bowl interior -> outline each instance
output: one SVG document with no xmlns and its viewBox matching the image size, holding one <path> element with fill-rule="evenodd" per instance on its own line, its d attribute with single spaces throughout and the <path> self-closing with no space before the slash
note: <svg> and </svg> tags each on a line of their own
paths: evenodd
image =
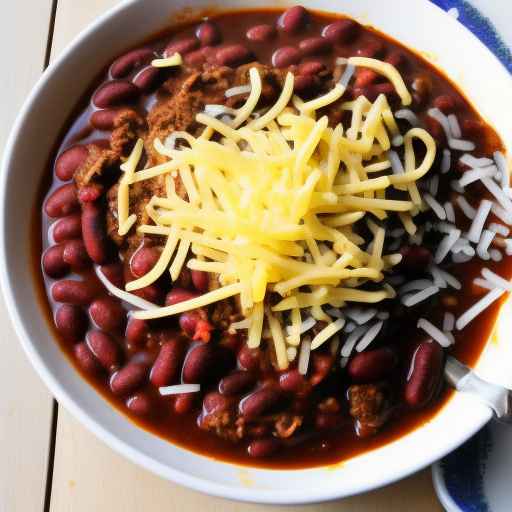
<svg viewBox="0 0 512 512">
<path fill-rule="evenodd" d="M 490 410 L 459 394 L 431 421 L 402 439 L 336 466 L 294 471 L 281 471 L 245 468 L 212 460 L 181 449 L 137 428 L 117 412 L 81 379 L 59 350 L 51 335 L 39 304 L 34 299 L 34 284 L 30 269 L 29 229 L 39 181 L 44 172 L 49 152 L 77 101 L 98 71 L 111 59 L 127 47 L 168 26 L 182 9 L 212 7 L 212 2 L 204 0 L 132 0 L 121 4 L 84 32 L 45 73 L 24 106 L 7 145 L 2 173 L 1 250 L 5 264 L 1 269 L 2 284 L 6 300 L 18 334 L 32 363 L 60 402 L 108 444 L 134 461 L 165 477 L 199 490 L 230 498 L 271 503 L 305 503 L 337 498 L 380 486 L 407 475 L 429 464 L 462 443 L 490 418 Z M 425 0 L 394 0 L 390 2 L 337 0 L 336 9 L 374 26 L 411 47 L 423 52 L 460 85 L 505 141 L 512 141 L 512 118 L 503 106 L 512 104 L 512 89 L 509 76 L 492 54 L 455 20 Z M 510 332 L 510 302 L 501 316 L 496 335 L 479 361 L 479 372 L 489 379 L 510 384 L 503 362 L 508 356 L 503 333 Z M 222 8 L 262 6 L 258 0 L 222 1 Z M 331 0 L 302 1 L 304 6 L 328 11 L 335 9 Z M 284 6 L 294 2 L 278 2 Z"/>
</svg>

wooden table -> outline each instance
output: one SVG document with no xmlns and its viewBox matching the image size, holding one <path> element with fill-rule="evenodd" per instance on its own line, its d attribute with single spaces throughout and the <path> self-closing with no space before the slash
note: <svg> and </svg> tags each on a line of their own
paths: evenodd
<svg viewBox="0 0 512 512">
<path fill-rule="evenodd" d="M 264 510 L 261 506 L 240 504 L 212 498 L 184 489 L 151 474 L 124 459 L 100 442 L 54 401 L 23 355 L 3 304 L 0 300 L 0 388 L 2 392 L 0 403 L 0 436 L 2 456 L 0 460 L 0 512 L 65 511 L 149 511 L 253 511 Z M 111 0 L 31 0 L 3 2 L 3 29 L 0 35 L 0 46 L 4 60 L 0 89 L 2 120 L 0 127 L 0 147 L 4 144 L 9 130 L 23 100 L 48 62 L 55 58 L 80 30 L 118 1 Z M 413 510 L 417 512 L 442 510 L 434 494 L 429 469 L 399 483 L 365 495 L 334 503 L 302 508 L 317 511 L 398 511 Z M 265 510 L 290 510 L 283 507 L 266 507 Z"/>
</svg>

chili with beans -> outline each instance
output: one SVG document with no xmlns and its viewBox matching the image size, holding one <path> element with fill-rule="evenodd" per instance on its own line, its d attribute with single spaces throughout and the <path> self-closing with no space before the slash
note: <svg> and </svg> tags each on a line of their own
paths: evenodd
<svg viewBox="0 0 512 512">
<path fill-rule="evenodd" d="M 164 140 L 174 129 L 198 130 L 193 117 L 209 103 L 240 107 L 240 98 L 223 95 L 254 62 L 263 78 L 262 96 L 267 105 L 275 103 L 287 70 L 295 75 L 295 91 L 304 101 L 326 93 L 340 77 L 336 59 L 357 56 L 380 59 L 398 69 L 412 95 L 411 111 L 417 123 L 427 129 L 438 145 L 437 157 L 428 177 L 436 176 L 437 182 L 424 181 L 423 193 L 430 193 L 440 204 L 453 203 L 458 223 L 468 230 L 472 221 L 464 216 L 451 183 L 463 176 L 469 166 L 458 160 L 463 151 L 451 150 L 441 123 L 427 113 L 434 107 L 445 116 L 456 115 L 461 138 L 473 141 L 475 158 L 493 158 L 493 153 L 502 149 L 501 141 L 450 80 L 419 56 L 388 37 L 353 20 L 296 6 L 284 12 L 270 9 L 217 13 L 202 21 L 188 23 L 156 37 L 114 59 L 72 120 L 52 163 L 52 180 L 43 184 L 44 203 L 37 232 L 42 228 L 42 246 L 34 250 L 38 268 L 41 255 L 47 308 L 59 344 L 84 377 L 117 408 L 123 411 L 138 425 L 183 447 L 227 461 L 278 468 L 300 468 L 334 463 L 397 439 L 431 419 L 451 396 L 442 383 L 443 359 L 447 350 L 470 365 L 476 361 L 493 328 L 500 301 L 495 302 L 462 330 L 446 329 L 454 343 L 444 348 L 418 326 L 418 318 L 426 317 L 440 327 L 447 312 L 457 318 L 487 291 L 474 283 L 484 265 L 506 278 L 512 274 L 510 260 L 498 235 L 493 239 L 494 261 L 472 259 L 445 266 L 461 285 L 461 291 L 446 285 L 437 294 L 409 308 L 397 298 L 378 305 L 367 304 L 353 310 L 339 336 L 340 344 L 328 343 L 311 352 L 307 374 L 299 373 L 296 356 L 286 371 L 277 370 L 271 342 L 254 349 L 245 345 L 246 331 L 229 327 L 242 319 L 235 301 L 230 299 L 172 317 L 148 321 L 129 317 L 130 306 L 111 294 L 97 276 L 96 267 L 117 289 L 151 271 L 163 251 L 158 237 L 130 233 L 119 237 L 115 209 L 121 163 L 128 157 L 138 137 Z M 416 220 L 423 237 L 408 235 L 399 223 L 392 227 L 403 260 L 394 270 L 398 285 L 427 278 L 441 235 L 425 228 L 439 222 L 432 210 L 425 210 Z M 215 287 L 208 273 L 184 268 L 174 284 L 167 274 L 133 294 L 159 306 L 176 304 L 200 295 Z M 392 84 L 372 69 L 357 68 L 344 96 L 344 101 L 364 96 L 371 102 L 385 93 L 394 113 L 402 107 Z M 347 339 L 377 309 L 384 326 L 369 348 L 340 358 Z M 130 202 L 144 222 L 149 222 L 143 206 L 155 194 L 162 193 L 161 185 L 142 182 L 131 191 Z M 158 68 L 150 65 L 154 58 L 170 57 L 177 52 L 184 58 L 182 67 Z M 466 188 L 466 199 L 475 206 L 488 193 L 478 180 Z M 177 384 L 200 385 L 200 391 L 163 396 L 158 389 Z M 346 111 L 326 109 L 330 124 L 351 125 Z M 442 171 L 443 150 L 451 151 L 451 167 Z M 411 125 L 409 113 L 398 121 L 404 131 Z M 187 95 L 184 104 L 171 103 L 180 93 Z M 311 330 L 314 335 L 326 324 L 317 320 Z"/>
</svg>

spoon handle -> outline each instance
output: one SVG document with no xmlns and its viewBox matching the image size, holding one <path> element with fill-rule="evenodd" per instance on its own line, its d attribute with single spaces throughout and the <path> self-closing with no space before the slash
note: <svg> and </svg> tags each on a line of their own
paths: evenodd
<svg viewBox="0 0 512 512">
<path fill-rule="evenodd" d="M 468 367 L 452 356 L 448 356 L 445 365 L 445 377 L 450 384 L 459 391 L 471 394 L 479 398 L 485 404 L 492 409 L 494 415 L 499 421 L 512 424 L 512 391 L 502 386 L 485 381 L 479 377 Z"/>
</svg>

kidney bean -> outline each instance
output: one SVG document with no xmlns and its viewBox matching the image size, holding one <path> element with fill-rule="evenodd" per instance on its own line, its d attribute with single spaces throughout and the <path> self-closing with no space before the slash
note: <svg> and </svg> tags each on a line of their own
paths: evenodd
<svg viewBox="0 0 512 512">
<path fill-rule="evenodd" d="M 159 387 L 169 385 L 177 381 L 181 370 L 181 366 L 183 362 L 185 347 L 183 340 L 177 337 L 176 337 L 164 343 L 161 347 L 158 355 L 152 367 L 150 374 L 150 381 L 154 386 Z"/>
<path fill-rule="evenodd" d="M 213 327 L 208 320 L 207 314 L 203 308 L 193 310 L 181 313 L 179 319 L 180 326 L 184 332 L 194 340 L 206 342 L 210 341 L 211 333 Z"/>
<path fill-rule="evenodd" d="M 318 61 L 310 61 L 302 63 L 299 67 L 299 75 L 317 75 L 325 70 L 325 66 L 322 62 Z"/>
<path fill-rule="evenodd" d="M 128 323 L 125 334 L 126 341 L 131 345 L 138 346 L 142 345 L 146 342 L 149 331 L 149 327 L 146 321 L 138 319 L 131 318 Z"/>
<path fill-rule="evenodd" d="M 356 76 L 354 83 L 354 88 L 361 88 L 366 87 L 375 82 L 379 75 L 375 71 L 365 68 L 363 68 L 357 71 Z"/>
<path fill-rule="evenodd" d="M 283 392 L 279 388 L 271 386 L 258 389 L 247 396 L 240 402 L 239 407 L 240 413 L 248 420 L 253 420 L 272 411 L 274 411 L 278 406 L 283 404 L 284 400 Z"/>
<path fill-rule="evenodd" d="M 152 284 L 140 289 L 132 291 L 132 293 L 140 297 L 149 302 L 156 304 L 160 304 L 162 297 L 162 291 L 157 283 L 152 283 Z"/>
<path fill-rule="evenodd" d="M 89 313 L 93 321 L 99 329 L 109 333 L 115 333 L 121 331 L 126 319 L 126 312 L 118 300 L 108 296 L 96 299 L 91 304 L 89 308 Z"/>
<path fill-rule="evenodd" d="M 472 119 L 463 119 L 460 125 L 462 134 L 464 138 L 470 139 L 472 140 L 476 140 L 484 135 L 484 125 L 480 121 Z"/>
<path fill-rule="evenodd" d="M 150 414 L 152 409 L 152 402 L 150 398 L 147 394 L 143 392 L 139 392 L 132 396 L 127 399 L 126 404 L 127 407 L 130 411 L 138 416 L 146 416 Z"/>
<path fill-rule="evenodd" d="M 396 97 L 396 92 L 393 85 L 390 83 L 378 83 L 369 85 L 363 88 L 354 88 L 353 93 L 353 97 L 364 96 L 370 101 L 373 102 L 380 94 L 384 94 L 389 97 Z"/>
<path fill-rule="evenodd" d="M 86 341 L 87 345 L 103 368 L 109 371 L 114 370 L 119 365 L 120 359 L 118 347 L 113 339 L 108 334 L 95 330 L 93 331 L 89 331 L 86 337 Z"/>
<path fill-rule="evenodd" d="M 45 211 L 49 217 L 56 218 L 63 217 L 72 213 L 73 213 L 79 209 L 79 204 L 76 189 L 74 183 L 70 183 L 57 188 L 48 198 L 45 205 Z"/>
<path fill-rule="evenodd" d="M 425 121 L 426 129 L 429 133 L 435 140 L 438 145 L 446 145 L 446 136 L 443 128 L 441 124 L 435 119 L 430 116 L 426 116 Z"/>
<path fill-rule="evenodd" d="M 119 108 L 113 108 L 111 109 L 106 109 L 98 110 L 93 113 L 90 118 L 90 124 L 95 128 L 99 130 L 105 131 L 109 131 L 114 129 L 115 123 L 116 120 L 121 113 L 127 111 L 127 109 Z"/>
<path fill-rule="evenodd" d="M 72 179 L 75 172 L 86 160 L 89 153 L 86 147 L 82 145 L 75 145 L 61 153 L 57 159 L 55 165 L 55 173 L 61 180 L 66 181 Z"/>
<path fill-rule="evenodd" d="M 107 108 L 127 103 L 137 99 L 140 93 L 139 88 L 129 81 L 121 80 L 114 80 L 105 83 L 99 87 L 93 96 L 92 100 L 94 105 L 99 108 Z"/>
<path fill-rule="evenodd" d="M 77 343 L 73 348 L 73 352 L 78 365 L 81 369 L 88 373 L 95 373 L 100 370 L 100 366 L 97 360 L 85 342 Z"/>
<path fill-rule="evenodd" d="M 321 431 L 330 430 L 334 430 L 341 427 L 343 424 L 343 418 L 341 414 L 331 413 L 317 413 L 315 416 L 315 429 Z"/>
<path fill-rule="evenodd" d="M 252 57 L 250 50 L 244 46 L 239 44 L 232 45 L 226 46 L 218 50 L 217 51 L 215 56 L 218 64 L 228 66 L 236 66 L 248 62 Z"/>
<path fill-rule="evenodd" d="M 170 42 L 165 49 L 163 56 L 170 57 L 176 53 L 178 53 L 182 56 L 192 51 L 197 49 L 199 46 L 199 42 L 196 38 L 187 38 L 176 41 Z"/>
<path fill-rule="evenodd" d="M 455 100 L 452 96 L 444 94 L 446 95 L 441 95 L 436 97 L 433 102 L 433 105 L 447 115 L 451 113 L 455 110 L 456 106 Z"/>
<path fill-rule="evenodd" d="M 132 256 L 130 260 L 130 269 L 132 274 L 137 278 L 139 278 L 147 274 L 155 265 L 159 259 L 161 253 L 157 248 L 151 247 L 142 247 L 135 252 Z"/>
<path fill-rule="evenodd" d="M 278 48 L 273 54 L 272 57 L 272 63 L 275 67 L 282 68 L 298 63 L 301 58 L 301 52 L 294 47 L 290 46 Z"/>
<path fill-rule="evenodd" d="M 82 240 L 70 240 L 64 244 L 63 259 L 66 263 L 70 265 L 72 269 L 76 271 L 85 269 L 90 266 L 91 262 L 86 250 L 84 244 Z"/>
<path fill-rule="evenodd" d="M 242 335 L 238 332 L 232 333 L 224 332 L 220 341 L 219 342 L 221 345 L 236 353 L 237 353 L 240 347 L 243 340 Z"/>
<path fill-rule="evenodd" d="M 252 388 L 256 384 L 257 378 L 253 373 L 246 371 L 240 371 L 240 370 L 232 373 L 222 379 L 219 384 L 219 392 L 225 395 L 234 395 L 242 393 Z"/>
<path fill-rule="evenodd" d="M 282 390 L 287 392 L 296 393 L 301 393 L 308 390 L 310 388 L 309 384 L 304 377 L 297 369 L 293 369 L 283 373 L 279 377 L 279 385 Z"/>
<path fill-rule="evenodd" d="M 408 380 L 405 386 L 405 400 L 408 405 L 414 408 L 420 408 L 424 406 L 432 399 L 440 384 L 443 370 L 443 351 L 441 347 L 438 343 L 432 341 L 430 342 L 422 342 L 416 350 L 413 356 Z"/>
<path fill-rule="evenodd" d="M 57 282 L 52 286 L 51 291 L 52 298 L 57 302 L 78 305 L 88 305 L 94 298 L 94 293 L 92 287 L 87 282 L 72 280 L 62 280 Z"/>
<path fill-rule="evenodd" d="M 142 385 L 147 375 L 147 369 L 146 365 L 139 363 L 131 362 L 113 374 L 110 380 L 110 386 L 113 393 L 117 395 L 125 395 L 134 391 Z"/>
<path fill-rule="evenodd" d="M 253 42 L 266 42 L 271 40 L 276 35 L 276 31 L 274 27 L 270 25 L 266 24 L 261 24 L 250 28 L 246 33 L 246 38 Z"/>
<path fill-rule="evenodd" d="M 312 91 L 319 85 L 317 80 L 315 76 L 311 75 L 296 75 L 294 82 L 294 89 L 297 93 L 301 94 L 305 94 Z"/>
<path fill-rule="evenodd" d="M 268 457 L 272 455 L 278 451 L 282 447 L 282 442 L 278 438 L 272 437 L 266 437 L 268 438 L 256 439 L 250 442 L 247 448 L 248 455 L 255 458 L 259 458 Z"/>
<path fill-rule="evenodd" d="M 400 263 L 400 267 L 407 272 L 414 273 L 418 273 L 426 269 L 431 263 L 433 259 L 433 256 L 429 249 L 425 247 L 416 245 L 412 245 L 408 246 L 404 246 L 399 250 L 402 255 L 402 259 Z"/>
<path fill-rule="evenodd" d="M 332 44 L 343 44 L 349 42 L 354 39 L 358 32 L 360 27 L 358 23 L 350 19 L 341 19 L 330 24 L 325 27 L 322 32 L 322 36 L 329 40 Z"/>
<path fill-rule="evenodd" d="M 152 67 L 148 67 L 144 69 L 134 77 L 133 82 L 139 89 L 145 93 L 151 92 L 161 83 L 164 76 L 160 68 Z"/>
<path fill-rule="evenodd" d="M 184 61 L 190 66 L 194 66 L 199 67 L 207 61 L 208 55 L 207 50 L 211 50 L 211 47 L 204 47 L 200 49 L 191 52 L 184 56 Z"/>
<path fill-rule="evenodd" d="M 166 307 L 172 305 L 188 300 L 198 297 L 200 294 L 194 291 L 188 290 L 181 288 L 175 287 L 166 295 L 165 303 Z"/>
<path fill-rule="evenodd" d="M 89 256 L 95 263 L 100 264 L 106 263 L 110 256 L 110 243 L 106 231 L 105 222 L 101 207 L 93 203 L 85 203 L 82 209 L 82 231 L 85 247 Z"/>
<path fill-rule="evenodd" d="M 308 14 L 305 8 L 301 6 L 295 6 L 286 10 L 279 18 L 277 24 L 279 29 L 287 33 L 293 33 L 297 31 L 305 26 L 308 20 Z"/>
<path fill-rule="evenodd" d="M 57 244 L 46 250 L 42 258 L 42 264 L 44 271 L 49 277 L 56 278 L 60 278 L 66 275 L 70 271 L 70 267 L 68 263 L 64 261 L 63 255 L 64 249 L 64 244 Z"/>
<path fill-rule="evenodd" d="M 210 22 L 206 21 L 199 25 L 196 31 L 196 36 L 199 40 L 203 46 L 211 46 L 219 43 L 221 39 L 221 35 L 216 25 Z"/>
<path fill-rule="evenodd" d="M 386 56 L 385 61 L 398 69 L 402 69 L 405 68 L 408 62 L 404 54 L 399 51 L 392 51 Z"/>
<path fill-rule="evenodd" d="M 209 343 L 198 345 L 191 349 L 186 356 L 182 372 L 182 378 L 184 383 L 199 383 L 201 384 L 214 381 L 218 379 L 234 366 L 233 356 L 231 351 L 220 346 L 216 346 Z"/>
<path fill-rule="evenodd" d="M 217 414 L 228 410 L 233 404 L 232 400 L 215 391 L 207 393 L 203 400 L 203 411 L 205 415 L 213 414 Z"/>
<path fill-rule="evenodd" d="M 174 284 L 177 288 L 188 289 L 192 286 L 192 282 L 191 271 L 187 268 L 182 268 L 182 269 L 179 275 Z"/>
<path fill-rule="evenodd" d="M 100 270 L 107 279 L 115 286 L 119 288 L 124 288 L 125 282 L 123 268 L 122 264 L 118 263 L 111 263 L 113 264 L 101 265 Z"/>
<path fill-rule="evenodd" d="M 174 409 L 177 414 L 186 414 L 192 410 L 197 397 L 197 393 L 184 393 L 176 395 L 174 405 Z"/>
<path fill-rule="evenodd" d="M 52 234 L 54 241 L 59 243 L 65 241 L 81 237 L 81 216 L 78 214 L 73 214 L 56 221 L 52 228 Z"/>
<path fill-rule="evenodd" d="M 361 383 L 365 383 L 380 380 L 390 373 L 395 367 L 397 363 L 397 359 L 396 355 L 390 348 L 384 347 L 356 354 L 351 360 L 347 368 L 348 373 L 353 380 Z"/>
<path fill-rule="evenodd" d="M 375 58 L 380 56 L 384 53 L 385 49 L 384 44 L 380 41 L 370 41 L 363 47 L 358 49 L 356 53 L 359 56 L 364 57 Z"/>
<path fill-rule="evenodd" d="M 103 186 L 98 183 L 93 183 L 86 186 L 80 188 L 78 192 L 78 196 L 79 200 L 83 203 L 94 202 L 101 197 L 104 191 Z"/>
<path fill-rule="evenodd" d="M 88 320 L 86 315 L 82 308 L 74 305 L 64 304 L 57 309 L 55 315 L 55 325 L 64 338 L 67 340 L 77 341 L 83 337 L 88 325 Z"/>
<path fill-rule="evenodd" d="M 309 380 L 311 385 L 315 386 L 321 382 L 326 378 L 330 371 L 333 365 L 334 361 L 333 356 L 329 354 L 323 353 L 313 353 L 310 360 L 311 364 L 312 371 Z"/>
<path fill-rule="evenodd" d="M 110 69 L 111 76 L 116 79 L 123 78 L 136 69 L 150 62 L 154 57 L 153 51 L 149 48 L 140 48 L 131 51 L 115 60 Z"/>
<path fill-rule="evenodd" d="M 418 76 L 413 80 L 412 85 L 412 94 L 415 102 L 419 105 L 424 105 L 428 100 L 430 96 L 432 88 L 432 84 L 430 78 L 426 76 Z"/>
<path fill-rule="evenodd" d="M 196 270 L 191 270 L 191 276 L 192 282 L 194 286 L 198 291 L 203 292 L 207 292 L 209 288 L 209 276 L 207 272 Z"/>
<path fill-rule="evenodd" d="M 254 349 L 250 348 L 245 344 L 240 350 L 237 357 L 239 366 L 244 369 L 250 371 L 255 371 L 259 369 L 260 365 L 260 353 L 259 349 Z"/>
<path fill-rule="evenodd" d="M 311 37 L 303 40 L 299 43 L 299 47 L 304 55 L 316 55 L 326 53 L 330 51 L 332 47 L 330 42 L 328 39 L 321 37 Z"/>
</svg>

